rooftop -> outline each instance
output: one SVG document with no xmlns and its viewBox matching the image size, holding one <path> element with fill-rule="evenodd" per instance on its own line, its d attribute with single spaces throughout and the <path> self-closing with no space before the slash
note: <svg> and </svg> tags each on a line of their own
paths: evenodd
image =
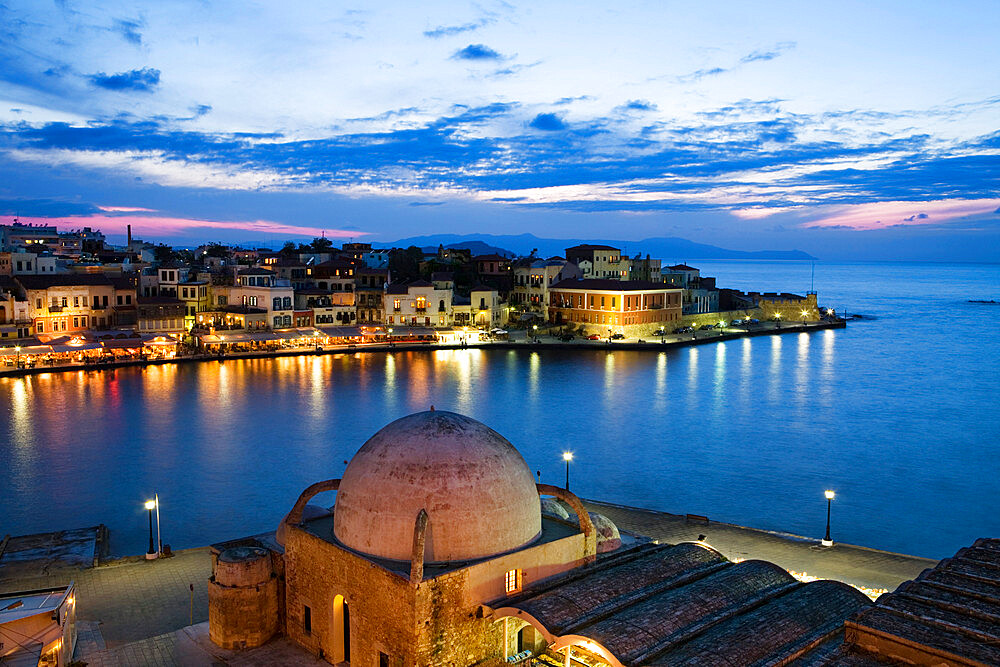
<svg viewBox="0 0 1000 667">
<path fill-rule="evenodd" d="M 657 283 L 646 281 L 622 281 L 606 279 L 565 279 L 551 286 L 550 289 L 569 289 L 592 290 L 624 292 L 631 291 L 669 290 L 679 291 L 664 283 Z"/>
</svg>

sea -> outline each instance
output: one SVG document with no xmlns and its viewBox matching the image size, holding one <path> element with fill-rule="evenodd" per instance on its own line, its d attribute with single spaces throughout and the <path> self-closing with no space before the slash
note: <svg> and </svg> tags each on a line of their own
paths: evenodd
<svg viewBox="0 0 1000 667">
<path fill-rule="evenodd" d="M 817 292 L 820 304 L 854 316 L 845 329 L 747 338 L 667 351 L 470 349 L 338 354 L 43 374 L 0 381 L 0 534 L 18 535 L 106 524 L 115 556 L 143 553 L 149 541 L 145 500 L 159 495 L 162 541 L 177 550 L 273 530 L 307 484 L 342 475 L 346 463 L 367 438 L 392 420 L 433 406 L 475 417 L 511 440 L 543 483 L 564 484 L 563 452 L 571 451 L 570 489 L 585 498 L 708 518 L 819 539 L 825 531 L 828 489 L 836 492 L 831 509 L 831 535 L 835 541 L 932 558 L 946 557 L 981 536 L 1000 536 L 1000 305 L 970 301 L 1000 299 L 1000 264 L 701 261 L 693 263 L 722 287 L 761 291 Z M 333 494 L 318 499 L 333 505 Z"/>
</svg>

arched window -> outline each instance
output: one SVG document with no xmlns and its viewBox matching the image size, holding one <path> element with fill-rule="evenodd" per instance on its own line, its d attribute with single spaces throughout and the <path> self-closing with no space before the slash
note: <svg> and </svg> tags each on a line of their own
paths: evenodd
<svg viewBox="0 0 1000 667">
<path fill-rule="evenodd" d="M 333 614 L 333 662 L 338 662 L 350 662 L 350 619 L 349 606 L 344 596 L 339 594 L 334 597 Z"/>
</svg>

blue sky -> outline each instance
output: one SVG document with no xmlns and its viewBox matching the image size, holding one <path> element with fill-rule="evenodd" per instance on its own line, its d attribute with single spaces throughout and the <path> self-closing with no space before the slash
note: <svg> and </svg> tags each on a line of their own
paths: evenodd
<svg viewBox="0 0 1000 667">
<path fill-rule="evenodd" d="M 485 233 L 627 239 L 669 235 L 740 249 L 802 249 L 824 258 L 1000 260 L 1000 5 L 991 2 L 933 3 L 664 2 L 606 3 L 378 3 L 377 7 L 329 3 L 0 1 L 0 216 L 96 226 L 117 234 L 127 222 L 142 236 L 181 244 L 207 240 L 280 242 L 317 233 L 379 242 L 426 233 Z"/>
</svg>

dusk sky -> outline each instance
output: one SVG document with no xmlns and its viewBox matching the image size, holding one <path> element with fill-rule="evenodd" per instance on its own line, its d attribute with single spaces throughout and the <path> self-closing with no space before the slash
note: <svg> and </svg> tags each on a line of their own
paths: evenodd
<svg viewBox="0 0 1000 667">
<path fill-rule="evenodd" d="M 1000 261 L 1000 5 L 994 0 L 956 2 L 637 2 L 629 3 L 389 2 L 354 5 L 325 2 L 102 2 L 1 0 L 0 9 L 0 219 L 99 227 L 116 240 L 129 222 L 138 237 L 181 245 L 213 240 L 277 244 L 319 235 L 377 242 L 431 233 L 535 234 L 543 237 L 624 239 L 673 236 L 735 249 L 804 250 L 823 259 L 917 259 Z"/>
</svg>

